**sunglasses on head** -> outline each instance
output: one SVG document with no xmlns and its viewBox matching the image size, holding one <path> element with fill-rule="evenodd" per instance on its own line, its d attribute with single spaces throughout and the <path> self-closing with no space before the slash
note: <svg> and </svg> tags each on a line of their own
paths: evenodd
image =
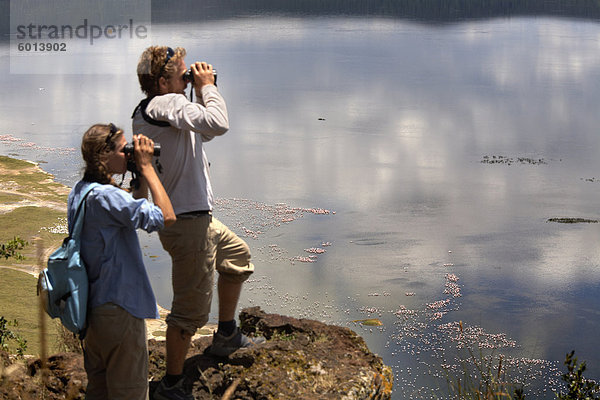
<svg viewBox="0 0 600 400">
<path fill-rule="evenodd" d="M 166 59 L 160 71 L 161 76 L 166 66 L 170 60 L 174 55 L 175 54 L 173 49 L 170 47 L 168 47 L 166 51 Z"/>
<path fill-rule="evenodd" d="M 119 130 L 113 123 L 109 123 L 109 127 L 110 131 L 108 136 L 107 137 L 105 142 L 107 147 L 108 146 L 111 144 L 113 138 L 117 133 Z"/>
</svg>

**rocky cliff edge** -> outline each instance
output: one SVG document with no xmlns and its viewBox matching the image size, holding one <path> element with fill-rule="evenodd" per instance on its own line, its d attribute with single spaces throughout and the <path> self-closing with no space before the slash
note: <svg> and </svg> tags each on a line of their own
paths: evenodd
<svg viewBox="0 0 600 400">
<path fill-rule="evenodd" d="M 350 329 L 326 324 L 316 321 L 265 313 L 258 307 L 244 309 L 240 314 L 241 329 L 247 334 L 265 336 L 266 343 L 247 349 L 240 349 L 227 358 L 217 358 L 205 355 L 204 351 L 211 341 L 211 337 L 202 337 L 193 341 L 185 365 L 185 373 L 193 384 L 193 391 L 195 399 L 238 399 L 242 400 L 259 399 L 391 399 L 393 377 L 391 368 L 385 365 L 380 357 L 370 352 L 363 339 Z M 61 353 L 49 357 L 47 364 L 47 373 L 44 379 L 40 359 L 27 361 L 26 365 L 22 360 L 10 360 L 6 354 L 0 354 L 0 399 L 84 399 L 87 381 L 81 355 L 70 353 Z M 155 389 L 165 370 L 165 353 L 164 342 L 149 340 L 150 366 L 150 393 Z"/>
</svg>

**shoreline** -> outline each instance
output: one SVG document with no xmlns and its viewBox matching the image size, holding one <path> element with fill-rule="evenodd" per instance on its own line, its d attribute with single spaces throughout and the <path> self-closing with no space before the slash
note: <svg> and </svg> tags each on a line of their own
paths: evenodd
<svg viewBox="0 0 600 400">
<path fill-rule="evenodd" d="M 159 315 L 159 319 L 146 319 L 146 334 L 148 340 L 153 339 L 157 341 L 166 341 L 166 331 L 167 327 L 166 320 L 169 310 L 157 303 Z M 39 271 L 37 266 L 29 265 L 9 266 L 1 265 L 0 269 L 8 269 L 25 273 L 32 276 L 37 279 L 39 275 Z M 200 328 L 192 338 L 194 340 L 206 336 L 210 336 L 218 329 L 216 324 L 207 323 L 204 327 Z M 37 312 L 38 308 L 37 305 L 32 307 L 32 313 Z"/>
<path fill-rule="evenodd" d="M 1 269 L 9 269 L 26 273 L 37 279 L 40 269 L 45 267 L 49 256 L 55 249 L 59 247 L 64 237 L 69 236 L 66 232 L 66 200 L 71 188 L 55 181 L 53 175 L 43 170 L 38 163 L 0 155 L 0 175 L 2 179 L 0 183 L 0 216 L 8 216 L 16 210 L 26 207 L 34 207 L 40 210 L 43 215 L 46 209 L 48 214 L 63 213 L 62 227 L 56 225 L 61 221 L 56 223 L 54 227 L 47 228 L 44 224 L 38 227 L 37 233 L 28 232 L 24 235 L 20 233 L 20 227 L 18 223 L 7 231 L 1 232 L 5 237 L 21 237 L 29 242 L 26 254 L 26 260 L 22 263 L 9 263 L 0 265 Z M 157 303 L 160 319 L 146 319 L 147 338 L 162 341 L 166 340 L 166 323 L 165 319 L 170 311 Z M 45 230 L 50 231 L 48 237 L 52 236 L 52 240 L 43 240 L 41 262 L 37 260 L 36 254 L 38 250 L 34 239 Z M 197 331 L 194 339 L 212 334 L 216 329 L 216 324 L 209 324 Z M 31 307 L 31 313 L 38 313 L 37 304 Z M 54 220 L 54 215 L 46 219 L 42 218 L 43 221 Z M 34 176 L 34 187 L 30 187 L 32 178 Z"/>
</svg>

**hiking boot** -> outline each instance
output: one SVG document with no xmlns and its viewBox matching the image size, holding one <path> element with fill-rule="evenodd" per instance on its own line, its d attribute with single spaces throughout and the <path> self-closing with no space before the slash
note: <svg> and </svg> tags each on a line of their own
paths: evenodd
<svg viewBox="0 0 600 400">
<path fill-rule="evenodd" d="M 205 353 L 211 355 L 221 357 L 227 357 L 238 349 L 241 348 L 246 348 L 263 343 L 266 341 L 264 337 L 260 337 L 250 338 L 242 333 L 239 328 L 236 328 L 234 332 L 230 336 L 226 337 L 222 333 L 216 332 L 214 333 L 212 345 L 205 350 Z"/>
<path fill-rule="evenodd" d="M 192 394 L 190 385 L 186 381 L 185 377 L 178 381 L 175 385 L 171 386 L 167 386 L 166 380 L 167 379 L 163 378 L 152 396 L 152 400 L 195 400 Z"/>
</svg>

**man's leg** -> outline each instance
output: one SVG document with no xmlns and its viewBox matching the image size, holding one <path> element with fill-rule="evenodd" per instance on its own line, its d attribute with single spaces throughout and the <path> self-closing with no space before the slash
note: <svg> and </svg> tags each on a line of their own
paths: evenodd
<svg viewBox="0 0 600 400">
<path fill-rule="evenodd" d="M 154 399 L 191 399 L 191 388 L 187 385 L 183 376 L 183 368 L 192 337 L 197 328 L 202 326 L 207 322 L 211 304 L 214 269 L 214 256 L 211 258 L 206 236 L 210 221 L 209 215 L 203 217 L 188 219 L 180 219 L 171 227 L 163 229 L 159 234 L 164 249 L 172 256 L 172 282 L 174 295 L 171 312 L 167 317 L 166 360 L 166 375 L 154 394 Z"/>
<path fill-rule="evenodd" d="M 242 282 L 233 282 L 219 277 L 218 282 L 219 315 L 219 321 L 230 321 L 235 319 L 235 315 L 236 309 L 242 288 Z"/>
<path fill-rule="evenodd" d="M 263 342 L 264 338 L 251 339 L 245 335 L 236 327 L 235 314 L 243 283 L 254 272 L 254 267 L 250 260 L 251 256 L 247 244 L 218 220 L 214 218 L 211 225 L 211 232 L 217 236 L 216 268 L 219 273 L 217 286 L 219 303 L 219 327 L 213 338 L 213 342 L 207 351 L 211 354 L 217 356 L 227 356 L 239 348 L 246 347 Z"/>
<path fill-rule="evenodd" d="M 180 328 L 173 326 L 168 326 L 166 334 L 166 371 L 167 375 L 179 375 L 183 374 L 183 367 L 190 344 L 192 335 L 191 335 Z"/>
<path fill-rule="evenodd" d="M 219 311 L 219 323 L 218 328 L 213 337 L 213 343 L 207 349 L 207 353 L 215 356 L 224 357 L 239 349 L 262 343 L 265 341 L 264 337 L 251 338 L 242 333 L 240 329 L 236 326 L 235 314 L 238 301 L 242 287 L 242 282 L 237 282 L 229 280 L 219 275 L 218 285 Z"/>
<path fill-rule="evenodd" d="M 242 288 L 243 282 L 252 274 L 254 270 L 248 245 L 240 238 L 214 217 L 211 226 L 213 232 L 218 232 L 218 240 L 216 258 L 216 268 L 219 273 L 217 286 L 219 303 L 219 318 L 220 328 L 224 327 L 235 329 L 235 318 L 236 310 Z M 223 333 L 228 333 L 229 329 Z"/>
</svg>

